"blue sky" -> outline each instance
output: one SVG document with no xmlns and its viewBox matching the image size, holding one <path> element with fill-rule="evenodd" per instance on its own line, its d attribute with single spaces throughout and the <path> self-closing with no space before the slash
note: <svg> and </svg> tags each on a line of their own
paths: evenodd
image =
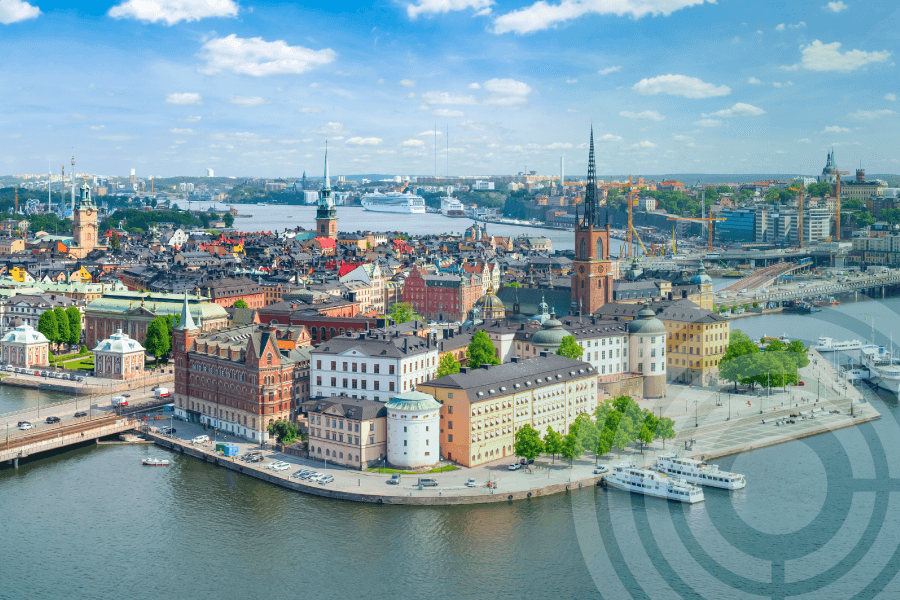
<svg viewBox="0 0 900 600">
<path fill-rule="evenodd" d="M 33 173 L 59 169 L 75 153 L 79 170 L 105 174 L 202 175 L 209 166 L 219 175 L 289 176 L 320 173 L 326 137 L 333 174 L 380 173 L 410 175 L 434 173 L 434 126 L 438 128 L 437 172 L 461 174 L 497 174 L 528 170 L 557 173 L 561 156 L 572 175 L 586 172 L 588 130 L 593 121 L 599 173 L 819 173 L 830 146 L 845 171 L 862 163 L 869 173 L 897 173 L 898 163 L 897 4 L 886 2 L 829 1 L 764 3 L 725 0 L 377 0 L 370 2 L 251 3 L 244 0 L 125 0 L 67 3 L 51 0 L 0 0 L 0 49 L 3 55 L 0 173 Z"/>
</svg>

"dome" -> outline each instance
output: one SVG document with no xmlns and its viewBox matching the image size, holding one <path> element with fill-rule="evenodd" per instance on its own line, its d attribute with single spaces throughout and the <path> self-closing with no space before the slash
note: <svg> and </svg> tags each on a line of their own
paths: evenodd
<svg viewBox="0 0 900 600">
<path fill-rule="evenodd" d="M 550 319 L 544 322 L 540 331 L 536 332 L 532 338 L 531 342 L 534 346 L 558 348 L 561 344 L 563 339 L 571 334 L 562 328 L 561 322 L 557 320 L 555 314 L 552 314 Z"/>
<path fill-rule="evenodd" d="M 490 291 L 476 301 L 475 306 L 481 308 L 484 312 L 484 309 L 501 309 L 505 311 L 505 306 L 502 300 L 491 291 Z"/>
<path fill-rule="evenodd" d="M 101 341 L 93 351 L 121 353 L 143 352 L 144 348 L 136 340 L 132 339 L 126 334 L 119 329 L 116 333 L 111 335 L 108 339 Z"/>
<path fill-rule="evenodd" d="M 13 330 L 7 332 L 0 341 L 4 343 L 22 343 L 26 344 L 43 343 L 48 343 L 47 338 L 41 333 L 27 324 L 16 326 Z"/>
<path fill-rule="evenodd" d="M 628 330 L 630 334 L 652 335 L 665 335 L 667 332 L 664 324 L 656 316 L 655 312 L 645 304 L 641 311 L 640 310 L 635 318 L 628 326 Z"/>
<path fill-rule="evenodd" d="M 440 409 L 442 405 L 431 395 L 415 391 L 409 391 L 396 396 L 385 405 L 389 410 L 412 411 L 427 411 Z"/>
<path fill-rule="evenodd" d="M 701 260 L 697 272 L 690 280 L 691 285 L 702 285 L 711 284 L 712 280 L 706 273 L 704 265 Z"/>
</svg>

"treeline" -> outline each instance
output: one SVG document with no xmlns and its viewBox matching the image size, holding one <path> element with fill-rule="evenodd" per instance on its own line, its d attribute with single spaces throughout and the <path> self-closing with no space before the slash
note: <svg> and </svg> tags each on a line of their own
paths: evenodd
<svg viewBox="0 0 900 600">
<path fill-rule="evenodd" d="M 78 344 L 81 339 L 81 314 L 77 307 L 70 307 L 66 309 L 58 307 L 44 311 L 39 318 L 37 330 L 41 333 L 52 343 L 72 346 Z"/>
<path fill-rule="evenodd" d="M 190 213 L 175 210 L 161 211 L 143 211 L 135 209 L 123 209 L 116 211 L 101 224 L 101 231 L 117 228 L 122 220 L 127 231 L 134 233 L 147 232 L 150 227 L 162 222 L 171 222 L 177 226 L 182 225 L 186 227 L 199 226 L 208 226 L 210 215 L 206 217 L 206 224 L 199 218 Z"/>
</svg>

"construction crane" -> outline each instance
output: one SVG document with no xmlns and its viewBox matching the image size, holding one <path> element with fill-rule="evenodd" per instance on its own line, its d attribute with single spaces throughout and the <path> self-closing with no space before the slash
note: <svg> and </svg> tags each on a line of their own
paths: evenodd
<svg viewBox="0 0 900 600">
<path fill-rule="evenodd" d="M 836 242 L 841 240 L 840 222 L 841 200 L 840 196 L 841 174 L 851 174 L 847 171 L 833 171 L 836 175 L 835 191 L 836 205 Z"/>
<path fill-rule="evenodd" d="M 804 236 L 803 221 L 803 185 L 801 181 L 799 189 L 795 188 L 792 185 L 789 189 L 794 191 L 798 191 L 798 198 L 799 202 L 798 211 L 798 228 L 799 248 L 802 249 L 803 247 Z"/>
<path fill-rule="evenodd" d="M 633 248 L 633 239 L 632 234 L 634 230 L 633 225 L 633 201 L 632 178 L 629 174 L 627 201 L 627 223 L 625 231 L 625 241 L 624 256 L 628 257 L 632 256 Z"/>
<path fill-rule="evenodd" d="M 689 217 L 670 217 L 666 220 L 679 221 L 683 221 L 704 223 L 708 223 L 709 234 L 708 241 L 708 250 L 712 251 L 713 247 L 714 227 L 714 222 L 725 221 L 725 218 L 721 218 L 709 217 L 705 218 Z M 674 228 L 673 230 L 673 247 L 674 245 Z"/>
</svg>

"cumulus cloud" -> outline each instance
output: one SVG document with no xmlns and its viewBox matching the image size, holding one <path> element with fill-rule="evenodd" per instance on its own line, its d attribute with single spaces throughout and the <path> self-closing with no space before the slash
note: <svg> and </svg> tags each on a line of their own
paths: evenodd
<svg viewBox="0 0 900 600">
<path fill-rule="evenodd" d="M 336 122 L 329 122 L 324 125 L 316 129 L 309 131 L 309 133 L 326 136 L 332 137 L 349 133 L 342 123 Z"/>
<path fill-rule="evenodd" d="M 600 75 L 605 75 L 620 71 L 622 67 L 620 66 L 610 66 L 612 67 L 607 67 L 599 70 L 598 73 Z"/>
<path fill-rule="evenodd" d="M 3 0 L 0 4 L 0 23 L 5 24 L 9 24 L 36 18 L 41 14 L 40 9 L 36 6 L 30 4 L 21 0 Z"/>
<path fill-rule="evenodd" d="M 477 103 L 476 99 L 473 95 L 442 92 L 433 91 L 421 94 L 421 98 L 424 103 L 432 105 L 473 105 Z"/>
<path fill-rule="evenodd" d="M 380 145 L 384 141 L 380 138 L 372 137 L 352 137 L 345 142 L 348 144 L 363 146 L 369 146 Z"/>
<path fill-rule="evenodd" d="M 264 98 L 257 96 L 251 96 L 247 97 L 233 97 L 227 101 L 241 107 L 254 107 L 271 103 Z"/>
<path fill-rule="evenodd" d="M 822 133 L 846 133 L 851 131 L 850 129 L 845 127 L 839 126 L 827 126 L 823 129 Z"/>
<path fill-rule="evenodd" d="M 796 24 L 780 24 L 776 26 L 775 31 L 784 31 L 787 29 L 800 29 L 806 27 L 806 23 L 802 21 Z"/>
<path fill-rule="evenodd" d="M 752 76 L 748 78 L 748 83 L 756 85 L 761 85 L 762 81 Z"/>
<path fill-rule="evenodd" d="M 607 133 L 599 136 L 595 137 L 595 141 L 600 142 L 620 142 L 623 138 L 620 136 Z"/>
<path fill-rule="evenodd" d="M 399 82 L 401 86 L 410 87 L 414 87 L 416 83 L 414 80 L 406 79 L 404 79 Z"/>
<path fill-rule="evenodd" d="M 198 93 L 172 93 L 166 95 L 165 103 L 180 105 L 185 105 L 202 104 L 202 96 Z"/>
<path fill-rule="evenodd" d="M 481 85 L 479 83 L 475 82 L 468 85 L 469 90 L 470 89 L 480 89 L 481 87 Z"/>
<path fill-rule="evenodd" d="M 720 117 L 727 118 L 735 116 L 756 116 L 764 114 L 767 112 L 760 108 L 744 103 L 737 103 L 730 108 L 721 110 L 708 114 L 702 114 L 703 117 Z"/>
<path fill-rule="evenodd" d="M 174 128 L 169 130 L 170 133 L 181 135 L 188 135 L 196 133 L 193 129 L 188 128 Z"/>
<path fill-rule="evenodd" d="M 692 125 L 703 127 L 714 127 L 722 125 L 723 121 L 716 119 L 700 119 L 702 120 L 695 121 Z"/>
<path fill-rule="evenodd" d="M 892 93 L 889 93 L 885 94 L 884 99 L 890 101 L 896 101 L 897 97 L 896 94 Z"/>
<path fill-rule="evenodd" d="M 445 109 L 437 109 L 430 113 L 434 116 L 438 117 L 453 118 L 463 117 L 466 115 L 461 111 L 457 110 Z"/>
<path fill-rule="evenodd" d="M 401 147 L 423 147 L 425 143 L 421 140 L 415 139 L 410 139 L 405 141 L 400 144 Z"/>
<path fill-rule="evenodd" d="M 526 103 L 529 95 L 532 91 L 531 87 L 523 82 L 508 78 L 495 78 L 485 82 L 483 86 L 486 91 L 490 92 L 491 96 L 484 100 L 484 104 L 489 105 L 508 106 Z"/>
<path fill-rule="evenodd" d="M 199 55 L 207 64 L 199 70 L 205 74 L 212 75 L 228 70 L 235 73 L 259 77 L 273 75 L 300 74 L 319 66 L 333 62 L 337 55 L 333 50 L 327 48 L 318 51 L 298 46 L 290 46 L 283 40 L 268 42 L 259 37 L 253 38 L 238 38 L 234 33 L 224 38 L 214 38 L 204 44 Z"/>
<path fill-rule="evenodd" d="M 828 2 L 825 6 L 821 7 L 825 10 L 830 11 L 834 13 L 839 13 L 849 8 L 849 7 L 840 0 L 836 2 Z"/>
<path fill-rule="evenodd" d="M 565 83 L 569 84 L 573 84 L 578 82 L 578 79 L 574 78 L 569 78 L 565 80 Z"/>
<path fill-rule="evenodd" d="M 111 8 L 108 12 L 109 17 L 120 19 L 129 18 L 147 22 L 164 22 L 170 26 L 182 21 L 189 22 L 211 17 L 236 17 L 238 13 L 238 5 L 231 0 L 129 0 Z"/>
<path fill-rule="evenodd" d="M 660 121 L 664 119 L 665 117 L 655 110 L 646 110 L 639 113 L 628 111 L 623 111 L 619 113 L 622 116 L 634 120 L 645 120 Z"/>
<path fill-rule="evenodd" d="M 498 16 L 494 21 L 493 32 L 498 34 L 509 33 L 525 34 L 556 27 L 559 24 L 589 14 L 628 16 L 638 19 L 648 15 L 654 16 L 661 15 L 667 16 L 680 9 L 702 4 L 705 0 L 562 0 L 557 4 L 551 4 L 545 0 L 540 0 L 530 6 Z"/>
<path fill-rule="evenodd" d="M 409 19 L 415 19 L 422 15 L 428 16 L 447 13 L 452 11 L 475 10 L 477 15 L 490 14 L 491 7 L 494 3 L 493 0 L 419 0 L 418 4 L 409 4 L 406 6 Z"/>
<path fill-rule="evenodd" d="M 649 141 L 645 140 L 635 144 L 630 147 L 633 149 L 651 149 L 657 147 L 657 145 Z"/>
<path fill-rule="evenodd" d="M 633 89 L 639 93 L 646 95 L 666 94 L 694 98 L 704 98 L 729 95 L 731 91 L 729 87 L 723 85 L 719 86 L 704 82 L 697 78 L 681 75 L 669 74 L 652 78 L 645 78 L 634 85 Z"/>
<path fill-rule="evenodd" d="M 433 130 L 429 131 L 424 131 L 416 135 L 421 136 L 426 136 L 443 135 L 443 132 L 439 130 L 436 131 Z"/>
<path fill-rule="evenodd" d="M 96 125 L 94 126 L 90 126 L 90 129 L 95 130 L 101 130 L 105 129 L 105 125 Z"/>
<path fill-rule="evenodd" d="M 183 119 L 180 119 L 180 121 L 188 123 L 191 123 L 196 122 L 201 120 L 203 118 L 200 116 L 189 116 Z"/>
<path fill-rule="evenodd" d="M 571 149 L 573 144 L 569 143 L 555 142 L 557 143 L 552 143 L 546 146 L 546 148 L 551 150 L 560 149 Z"/>
<path fill-rule="evenodd" d="M 874 120 L 886 116 L 895 114 L 895 111 L 888 109 L 882 109 L 878 110 L 858 110 L 848 115 L 852 118 L 860 120 Z"/>
<path fill-rule="evenodd" d="M 800 47 L 801 53 L 801 62 L 793 65 L 781 67 L 785 70 L 796 70 L 801 67 L 810 71 L 823 72 L 851 72 L 870 63 L 879 63 L 886 62 L 891 56 L 891 51 L 875 51 L 869 52 L 855 49 L 844 52 L 840 51 L 842 43 L 838 42 L 827 44 L 815 39 L 810 45 Z"/>
</svg>

